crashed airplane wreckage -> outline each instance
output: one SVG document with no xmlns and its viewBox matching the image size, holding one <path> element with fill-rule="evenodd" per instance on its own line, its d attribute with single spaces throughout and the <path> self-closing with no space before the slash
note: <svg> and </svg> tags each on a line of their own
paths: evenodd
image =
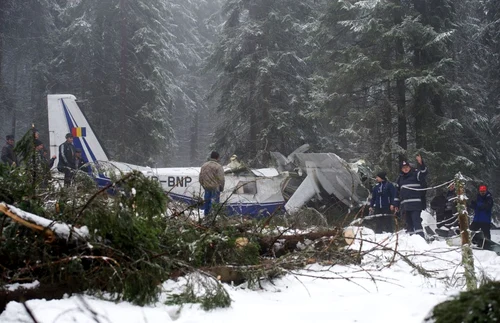
<svg viewBox="0 0 500 323">
<path fill-rule="evenodd" d="M 294 213 L 314 198 L 321 200 L 327 197 L 332 197 L 348 208 L 358 207 L 364 203 L 370 193 L 362 185 L 358 171 L 358 164 L 349 164 L 333 153 L 306 153 L 308 146 L 304 145 L 286 157 L 277 152 L 270 153 L 276 162 L 276 168 L 251 169 L 238 167 L 232 167 L 233 161 L 226 167 L 225 188 L 221 195 L 221 201 L 226 207 L 229 214 L 264 216 L 278 212 Z M 199 181 L 200 167 L 174 168 L 154 168 L 134 165 L 109 160 L 97 137 L 77 103 L 74 95 L 47 95 L 50 144 L 50 155 L 58 154 L 58 146 L 65 141 L 65 134 L 73 133 L 75 147 L 82 150 L 83 159 L 92 165 L 89 169 L 89 175 L 95 179 L 99 186 L 103 187 L 111 183 L 109 172 L 122 173 L 136 170 L 159 181 L 166 193 L 173 199 L 193 205 L 199 205 L 204 193 Z"/>
</svg>

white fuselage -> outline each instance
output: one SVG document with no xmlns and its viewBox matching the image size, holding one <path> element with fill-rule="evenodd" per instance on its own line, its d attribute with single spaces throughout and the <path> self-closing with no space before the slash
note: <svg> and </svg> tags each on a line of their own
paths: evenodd
<svg viewBox="0 0 500 323">
<path fill-rule="evenodd" d="M 225 205 L 230 213 L 261 215 L 270 214 L 283 208 L 285 201 L 282 194 L 282 184 L 284 179 L 288 177 L 288 173 L 280 173 L 273 168 L 247 170 L 237 173 L 227 172 L 225 175 L 225 188 L 221 195 L 220 202 Z M 136 170 L 151 178 L 158 180 L 167 195 L 173 199 L 191 204 L 195 204 L 203 201 L 204 195 L 204 190 L 199 181 L 200 167 L 178 168 L 154 168 L 137 166 L 119 162 L 109 161 L 113 166 L 122 172 Z"/>
</svg>

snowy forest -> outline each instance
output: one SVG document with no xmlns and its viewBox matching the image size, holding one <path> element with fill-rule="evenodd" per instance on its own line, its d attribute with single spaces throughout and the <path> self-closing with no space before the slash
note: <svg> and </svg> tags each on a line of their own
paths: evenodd
<svg viewBox="0 0 500 323">
<path fill-rule="evenodd" d="M 219 150 L 224 163 L 234 153 L 251 166 L 267 166 L 271 150 L 287 155 L 305 142 L 311 145 L 311 152 L 333 152 L 347 160 L 364 159 L 378 169 L 387 170 L 395 179 L 401 155 L 413 160 L 415 153 L 422 153 L 431 171 L 430 181 L 436 183 L 448 180 L 459 171 L 477 181 L 485 181 L 493 191 L 499 192 L 500 159 L 500 2 L 496 0 L 300 0 L 1 0 L 0 6 L 0 135 L 14 134 L 19 139 L 34 123 L 48 142 L 46 94 L 73 93 L 112 159 L 151 166 L 199 166 L 213 149 Z"/>
</svg>

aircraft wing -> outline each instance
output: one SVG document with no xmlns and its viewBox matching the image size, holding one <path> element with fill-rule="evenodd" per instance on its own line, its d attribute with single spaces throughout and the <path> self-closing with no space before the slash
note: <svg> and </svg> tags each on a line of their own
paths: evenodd
<svg viewBox="0 0 500 323">
<path fill-rule="evenodd" d="M 308 202 L 311 198 L 323 191 L 333 195 L 340 201 L 349 207 L 359 206 L 363 204 L 369 194 L 368 190 L 364 188 L 358 175 L 351 167 L 348 163 L 335 154 L 331 153 L 297 153 L 293 155 L 294 163 L 300 170 L 306 174 L 306 177 L 288 201 L 285 207 L 287 211 L 293 213 Z"/>
</svg>

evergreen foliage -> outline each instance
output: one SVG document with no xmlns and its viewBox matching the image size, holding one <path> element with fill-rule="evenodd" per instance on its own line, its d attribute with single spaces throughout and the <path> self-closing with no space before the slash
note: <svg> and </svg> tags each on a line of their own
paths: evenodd
<svg viewBox="0 0 500 323">
<path fill-rule="evenodd" d="M 500 282 L 493 281 L 484 283 L 480 288 L 471 291 L 463 292 L 452 299 L 437 305 L 433 310 L 430 316 L 424 322 L 447 323 L 461 322 L 468 323 L 479 323 L 494 322 L 500 320 Z"/>
<path fill-rule="evenodd" d="M 245 160 L 250 160 L 249 165 L 266 165 L 269 160 L 265 153 L 269 151 L 280 151 L 287 154 L 305 142 L 315 143 L 315 138 L 319 132 L 314 122 L 314 116 L 311 112 L 312 107 L 309 93 L 311 86 L 309 79 L 312 71 L 306 61 L 311 51 L 311 45 L 302 41 L 308 37 L 311 30 L 307 27 L 307 23 L 314 20 L 316 13 L 312 1 L 228 1 L 223 9 L 227 17 L 221 37 L 209 61 L 209 67 L 218 72 L 217 80 L 212 88 L 211 97 L 217 100 L 217 113 L 222 116 L 215 130 L 214 145 L 224 155 L 236 154 Z"/>
<path fill-rule="evenodd" d="M 69 89 L 84 101 L 88 101 L 88 117 L 96 126 L 98 132 L 113 158 L 135 163 L 151 162 L 153 158 L 164 155 L 173 142 L 171 119 L 171 110 L 174 99 L 171 92 L 172 74 L 167 68 L 170 58 L 163 47 L 153 45 L 158 42 L 167 42 L 173 37 L 168 31 L 168 25 L 165 19 L 169 14 L 163 1 L 154 1 L 140 2 L 123 0 L 113 1 L 80 1 L 74 6 L 68 6 L 64 11 L 60 46 L 53 65 L 53 75 L 61 75 L 63 78 L 53 78 L 54 85 L 53 90 L 64 93 Z M 137 137 L 143 137 L 148 144 L 131 147 Z M 103 125 L 98 120 L 114 120 Z"/>
<path fill-rule="evenodd" d="M 202 308 L 207 311 L 212 309 L 229 307 L 231 303 L 231 300 L 229 295 L 219 281 L 209 276 L 198 273 L 189 276 L 182 292 L 177 294 L 173 293 L 171 295 L 167 301 L 167 304 L 177 304 L 177 305 L 193 303 L 200 303 Z"/>
<path fill-rule="evenodd" d="M 267 166 L 269 151 L 281 151 L 285 155 L 304 143 L 309 143 L 314 151 L 333 151 L 346 159 L 361 158 L 395 174 L 398 156 L 421 152 L 432 171 L 431 182 L 440 183 L 459 171 L 475 180 L 488 182 L 493 191 L 498 189 L 499 98 L 500 88 L 499 4 L 496 0 L 330 1 L 197 0 L 25 1 L 3 0 L 0 8 L 0 135 L 13 134 L 19 138 L 34 120 L 41 130 L 42 140 L 47 143 L 45 98 L 47 93 L 74 93 L 112 159 L 151 165 L 162 164 L 199 165 L 212 147 L 220 151 L 223 158 L 235 154 L 252 166 Z"/>
<path fill-rule="evenodd" d="M 4 0 L 0 5 L 1 27 L 0 40 L 0 93 L 3 134 L 20 131 L 34 119 L 45 125 L 44 95 L 48 92 L 70 92 L 76 94 L 112 156 L 127 161 L 153 163 L 157 161 L 203 159 L 202 147 L 209 145 L 212 119 L 221 121 L 215 131 L 214 146 L 227 156 L 235 153 L 257 165 L 267 164 L 266 151 L 278 150 L 286 154 L 305 141 L 315 150 L 334 151 L 348 158 L 365 158 L 394 173 L 397 156 L 420 150 L 424 155 L 437 183 L 460 170 L 467 175 L 490 182 L 494 190 L 498 154 L 498 125 L 499 1 L 442 0 L 386 1 L 203 1 L 26 1 Z M 218 112 L 213 114 L 203 99 L 212 77 L 216 80 L 210 93 Z M 208 66 L 213 73 L 205 74 L 199 70 L 209 55 Z M 16 183 L 6 185 L 13 192 L 25 189 Z M 74 200 L 59 203 L 72 207 Z M 3 190 L 6 201 L 10 191 Z M 23 172 L 21 167 L 9 172 Z M 132 147 L 138 137 L 141 142 Z"/>
<path fill-rule="evenodd" d="M 368 157 L 383 168 L 397 171 L 395 159 L 399 155 L 410 155 L 416 151 L 422 151 L 434 175 L 433 180 L 439 182 L 450 178 L 457 170 L 484 178 L 489 178 L 488 165 L 494 165 L 498 157 L 496 152 L 487 148 L 491 146 L 492 126 L 488 118 L 481 117 L 487 110 L 483 100 L 484 90 L 480 69 L 469 61 L 472 52 L 477 53 L 480 49 L 474 40 L 482 28 L 469 14 L 480 11 L 479 5 L 468 1 L 419 1 L 357 2 L 333 1 L 321 19 L 321 24 L 318 30 L 319 42 L 318 59 L 327 67 L 317 74 L 319 88 L 324 94 L 318 96 L 326 111 L 332 127 L 330 149 L 339 150 L 348 157 Z M 471 77 L 477 80 L 476 84 L 470 85 Z"/>
<path fill-rule="evenodd" d="M 220 280 L 239 282 L 249 281 L 250 285 L 256 285 L 262 279 L 275 277 L 284 273 L 282 266 L 289 268 L 303 267 L 306 263 L 304 256 L 338 262 L 353 262 L 351 253 L 340 251 L 341 246 L 329 239 L 327 246 L 321 241 L 317 244 L 308 243 L 308 247 L 288 258 L 274 263 L 268 257 L 281 235 L 279 228 L 269 223 L 269 219 L 240 222 L 221 215 L 208 226 L 201 225 L 185 215 L 167 216 L 167 198 L 159 183 L 136 171 L 112 176 L 113 185 L 100 190 L 84 172 L 75 177 L 71 187 L 49 186 L 33 186 L 32 173 L 37 164 L 30 163 L 30 153 L 33 149 L 33 133 L 31 129 L 16 147 L 24 162 L 14 168 L 0 165 L 1 199 L 52 221 L 51 225 L 41 229 L 31 228 L 4 215 L 1 220 L 0 267 L 0 285 L 22 281 L 39 280 L 42 289 L 52 285 L 59 293 L 84 293 L 118 301 L 126 300 L 141 305 L 154 303 L 163 290 L 162 283 L 171 278 L 187 274 L 187 283 L 182 291 L 169 291 L 169 304 L 200 303 L 205 310 L 229 306 L 231 301 Z M 65 224 L 89 234 L 81 234 L 72 230 L 67 237 L 59 236 L 53 241 L 48 241 L 45 232 L 53 229 L 52 224 Z M 305 237 L 291 237 L 291 242 L 284 245 L 280 255 L 296 251 L 299 241 L 304 241 Z M 311 234 L 311 239 L 321 239 L 323 234 Z M 273 231 L 280 235 L 273 238 Z M 268 236 L 263 232 L 265 226 Z"/>
<path fill-rule="evenodd" d="M 181 274 L 188 274 L 188 281 L 182 293 L 170 292 L 170 303 L 200 303 L 205 310 L 230 306 L 230 297 L 212 268 L 221 268 L 224 279 L 239 282 L 248 280 L 254 283 L 267 276 L 282 274 L 281 265 L 262 264 L 262 254 L 267 254 L 275 241 L 272 237 L 266 238 L 262 233 L 263 224 L 269 225 L 268 219 L 251 221 L 242 224 L 221 215 L 208 226 L 199 225 L 189 217 L 167 215 L 167 198 L 159 182 L 146 177 L 140 172 L 134 171 L 126 174 L 116 173 L 111 177 L 113 184 L 105 189 L 99 189 L 86 173 L 81 172 L 74 178 L 71 187 L 62 187 L 55 185 L 39 186 L 33 171 L 39 166 L 31 162 L 34 151 L 33 133 L 30 129 L 15 148 L 23 161 L 16 168 L 0 165 L 0 199 L 54 222 L 44 228 L 36 229 L 2 215 L 0 253 L 0 281 L 2 285 L 19 281 L 38 280 L 43 287 L 52 286 L 62 293 L 86 293 L 117 301 L 125 300 L 141 305 L 154 303 L 162 290 L 162 283 Z M 89 233 L 83 235 L 72 230 L 68 236 L 60 236 L 52 241 L 47 240 L 46 230 L 54 230 L 52 224 L 65 224 Z M 288 265 L 294 267 L 306 264 L 297 253 Z M 338 249 L 338 245 L 330 243 L 329 249 Z M 287 247 L 286 252 L 294 251 L 294 247 Z M 325 246 L 321 244 L 321 252 L 325 253 Z M 308 248 L 308 256 L 314 249 Z"/>
<path fill-rule="evenodd" d="M 53 52 L 55 38 L 57 34 L 57 29 L 55 23 L 58 7 L 54 1 L 42 0 L 30 0 L 26 1 L 4 0 L 0 6 L 0 109 L 3 117 L 0 123 L 0 131 L 3 139 L 6 134 L 14 134 L 20 137 L 33 122 L 40 125 L 46 125 L 47 121 L 45 105 L 47 64 Z"/>
<path fill-rule="evenodd" d="M 395 5 L 389 2 L 380 2 L 373 6 L 366 7 L 361 4 L 351 4 L 344 1 L 333 1 L 328 5 L 326 13 L 321 17 L 321 24 L 318 29 L 318 50 L 316 54 L 323 67 L 315 77 L 322 80 L 320 91 L 324 92 L 319 103 L 325 108 L 325 115 L 329 120 L 332 131 L 326 150 L 340 151 L 348 158 L 358 157 L 360 152 L 370 154 L 370 159 L 376 160 L 380 155 L 383 159 L 398 151 L 393 138 L 392 117 L 395 113 L 394 105 L 396 97 L 392 92 L 394 78 L 406 73 L 406 66 L 400 62 L 395 62 L 394 42 L 402 36 L 393 22 L 392 13 Z M 387 160 L 384 166 L 389 166 Z"/>
<path fill-rule="evenodd" d="M 46 243 L 41 234 L 33 234 L 30 229 L 24 227 L 15 222 L 8 221 L 2 233 L 5 241 L 0 246 L 0 256 L 4 278 L 10 277 L 14 280 L 30 277 L 37 277 L 41 284 L 60 284 L 70 286 L 69 291 L 78 292 L 86 290 L 90 293 L 100 294 L 104 291 L 113 295 L 117 300 L 121 299 L 144 305 L 155 301 L 161 287 L 160 283 L 169 278 L 171 268 L 168 259 L 154 256 L 161 254 L 160 235 L 166 229 L 163 215 L 166 207 L 166 198 L 159 184 L 145 177 L 140 173 L 131 173 L 122 184 L 115 196 L 100 195 L 89 203 L 83 204 L 84 191 L 79 191 L 79 198 L 75 197 L 77 187 L 81 190 L 83 186 L 76 185 L 54 194 L 48 198 L 57 198 L 60 211 L 47 207 L 48 191 L 38 189 L 34 195 L 29 171 L 7 172 L 2 168 L 2 178 L 7 184 L 17 177 L 27 184 L 16 191 L 10 191 L 11 197 L 23 209 L 56 221 L 67 220 L 87 227 L 91 235 L 84 244 L 70 238 L 67 242 L 56 248 Z M 36 264 L 17 271 L 24 264 Z M 97 189 L 94 184 L 93 191 Z"/>
<path fill-rule="evenodd" d="M 47 161 L 39 152 L 35 150 L 33 133 L 30 129 L 16 144 L 14 150 L 17 153 L 18 163 L 14 168 L 1 163 L 2 169 L 0 179 L 0 200 L 9 203 L 16 201 L 27 211 L 36 213 L 42 211 L 43 202 L 39 192 L 44 191 L 45 196 L 49 196 L 52 193 L 47 188 L 51 180 L 50 171 L 48 168 Z"/>
</svg>

